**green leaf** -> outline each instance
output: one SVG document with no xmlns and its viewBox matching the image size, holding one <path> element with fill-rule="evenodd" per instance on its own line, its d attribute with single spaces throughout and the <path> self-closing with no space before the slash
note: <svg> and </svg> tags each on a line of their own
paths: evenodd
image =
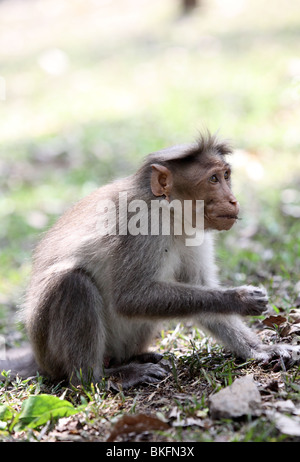
<svg viewBox="0 0 300 462">
<path fill-rule="evenodd" d="M 79 412 L 82 408 L 76 408 L 68 401 L 59 399 L 58 397 L 52 395 L 42 394 L 35 396 L 31 396 L 23 403 L 20 414 L 18 415 L 15 423 L 17 423 L 17 430 L 19 431 L 25 428 L 35 428 L 45 424 L 48 420 L 55 420 L 62 417 L 66 417 Z"/>
<path fill-rule="evenodd" d="M 0 419 L 0 431 L 2 431 L 6 429 L 7 427 L 7 422 L 1 421 Z"/>
<path fill-rule="evenodd" d="M 4 404 L 2 405 L 0 405 L 0 421 L 4 421 L 5 422 L 11 419 L 13 416 L 14 415 L 9 406 L 8 406 Z"/>
</svg>

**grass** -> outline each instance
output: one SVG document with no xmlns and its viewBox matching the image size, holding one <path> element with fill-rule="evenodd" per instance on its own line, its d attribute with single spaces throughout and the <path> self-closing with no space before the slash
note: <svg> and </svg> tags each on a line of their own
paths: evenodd
<svg viewBox="0 0 300 462">
<path fill-rule="evenodd" d="M 249 283 L 267 286 L 276 313 L 286 316 L 299 306 L 300 252 L 299 196 L 300 98 L 299 30 L 298 26 L 299 4 L 297 0 L 231 2 L 207 1 L 190 15 L 182 17 L 175 1 L 119 1 L 117 10 L 111 2 L 84 2 L 30 1 L 30 8 L 13 0 L 0 3 L 1 51 L 1 75 L 4 79 L 6 94 L 0 101 L 0 331 L 10 347 L 23 342 L 23 330 L 15 326 L 15 307 L 20 304 L 30 273 L 32 249 L 41 235 L 70 204 L 111 179 L 132 172 L 147 153 L 168 145 L 193 140 L 202 126 L 231 139 L 236 152 L 232 158 L 234 189 L 240 201 L 242 218 L 231 232 L 219 235 L 217 250 L 222 282 L 231 285 Z M 212 422 L 208 410 L 208 397 L 244 374 L 253 373 L 261 386 L 260 390 L 265 402 L 271 407 L 278 400 L 291 400 L 297 405 L 299 398 L 300 374 L 297 365 L 288 371 L 265 370 L 251 362 L 241 363 L 191 326 L 165 326 L 154 348 L 168 357 L 172 365 L 170 375 L 162 384 L 113 394 L 104 390 L 103 384 L 82 385 L 76 388 L 49 384 L 43 377 L 0 384 L 0 403 L 8 407 L 0 419 L 0 440 L 31 440 L 106 441 L 113 424 L 125 415 L 152 414 L 169 423 L 169 430 L 119 435 L 119 440 L 138 441 L 298 441 L 299 437 L 282 433 L 264 412 L 260 417 Z M 29 396 L 52 395 L 68 400 L 79 413 L 59 420 L 53 418 L 41 426 L 17 432 L 12 424 Z M 280 329 L 264 328 L 260 320 L 252 320 L 253 327 L 268 341 L 279 340 Z M 289 340 L 296 340 L 297 332 Z"/>
<path fill-rule="evenodd" d="M 209 395 L 232 383 L 234 379 L 248 373 L 253 373 L 263 384 L 263 391 L 266 401 L 271 403 L 278 400 L 293 400 L 296 404 L 299 400 L 300 374 L 298 367 L 289 372 L 276 372 L 261 370 L 251 361 L 240 363 L 206 338 L 195 332 L 180 326 L 177 347 L 172 349 L 173 359 L 176 367 L 162 384 L 115 394 L 105 391 L 103 384 L 86 384 L 76 387 L 49 384 L 42 377 L 32 380 L 18 380 L 3 385 L 1 391 L 1 403 L 9 407 L 13 414 L 1 432 L 1 439 L 5 441 L 23 440 L 32 441 L 41 439 L 51 441 L 55 440 L 106 441 L 114 424 L 124 415 L 151 414 L 172 423 L 172 428 L 162 434 L 154 432 L 119 436 L 118 441 L 168 441 L 201 441 L 279 441 L 291 438 L 286 435 L 282 435 L 264 413 L 261 417 L 250 417 L 238 421 L 230 419 L 212 422 L 209 416 L 208 401 Z M 17 432 L 12 424 L 20 411 L 20 406 L 31 396 L 40 396 L 46 393 L 59 397 L 70 402 L 78 412 L 61 420 L 53 418 L 43 425 L 36 428 L 25 428 Z M 279 384 L 277 391 L 267 392 L 267 385 L 273 380 Z M 172 339 L 173 330 L 169 330 L 167 336 Z M 194 337 L 194 344 L 189 340 Z"/>
</svg>

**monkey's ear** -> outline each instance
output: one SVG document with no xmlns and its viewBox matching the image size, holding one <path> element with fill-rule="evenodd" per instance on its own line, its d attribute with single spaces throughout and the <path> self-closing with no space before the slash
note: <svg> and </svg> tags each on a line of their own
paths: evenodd
<svg viewBox="0 0 300 462">
<path fill-rule="evenodd" d="M 151 189 L 152 193 L 156 196 L 161 196 L 165 195 L 166 199 L 170 202 L 170 194 L 173 184 L 173 179 L 172 174 L 168 168 L 159 164 L 152 164 L 151 185 Z"/>
</svg>

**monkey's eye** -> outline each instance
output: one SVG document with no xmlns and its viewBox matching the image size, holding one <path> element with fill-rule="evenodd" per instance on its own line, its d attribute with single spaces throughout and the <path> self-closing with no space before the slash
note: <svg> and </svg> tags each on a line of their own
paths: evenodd
<svg viewBox="0 0 300 462">
<path fill-rule="evenodd" d="M 217 183 L 218 181 L 218 179 L 216 175 L 212 175 L 209 180 L 209 181 L 213 183 Z"/>
<path fill-rule="evenodd" d="M 230 172 L 229 171 L 225 171 L 224 175 L 224 179 L 227 180 L 229 180 L 230 176 Z"/>
</svg>

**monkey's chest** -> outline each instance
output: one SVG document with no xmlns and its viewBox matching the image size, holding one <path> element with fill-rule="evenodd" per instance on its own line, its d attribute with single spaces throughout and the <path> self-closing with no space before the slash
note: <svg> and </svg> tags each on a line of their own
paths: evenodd
<svg viewBox="0 0 300 462">
<path fill-rule="evenodd" d="M 162 257 L 162 263 L 158 278 L 160 281 L 171 282 L 177 282 L 198 284 L 202 281 L 201 266 L 199 263 L 199 255 L 195 248 L 194 250 L 179 247 L 166 251 Z"/>
</svg>

